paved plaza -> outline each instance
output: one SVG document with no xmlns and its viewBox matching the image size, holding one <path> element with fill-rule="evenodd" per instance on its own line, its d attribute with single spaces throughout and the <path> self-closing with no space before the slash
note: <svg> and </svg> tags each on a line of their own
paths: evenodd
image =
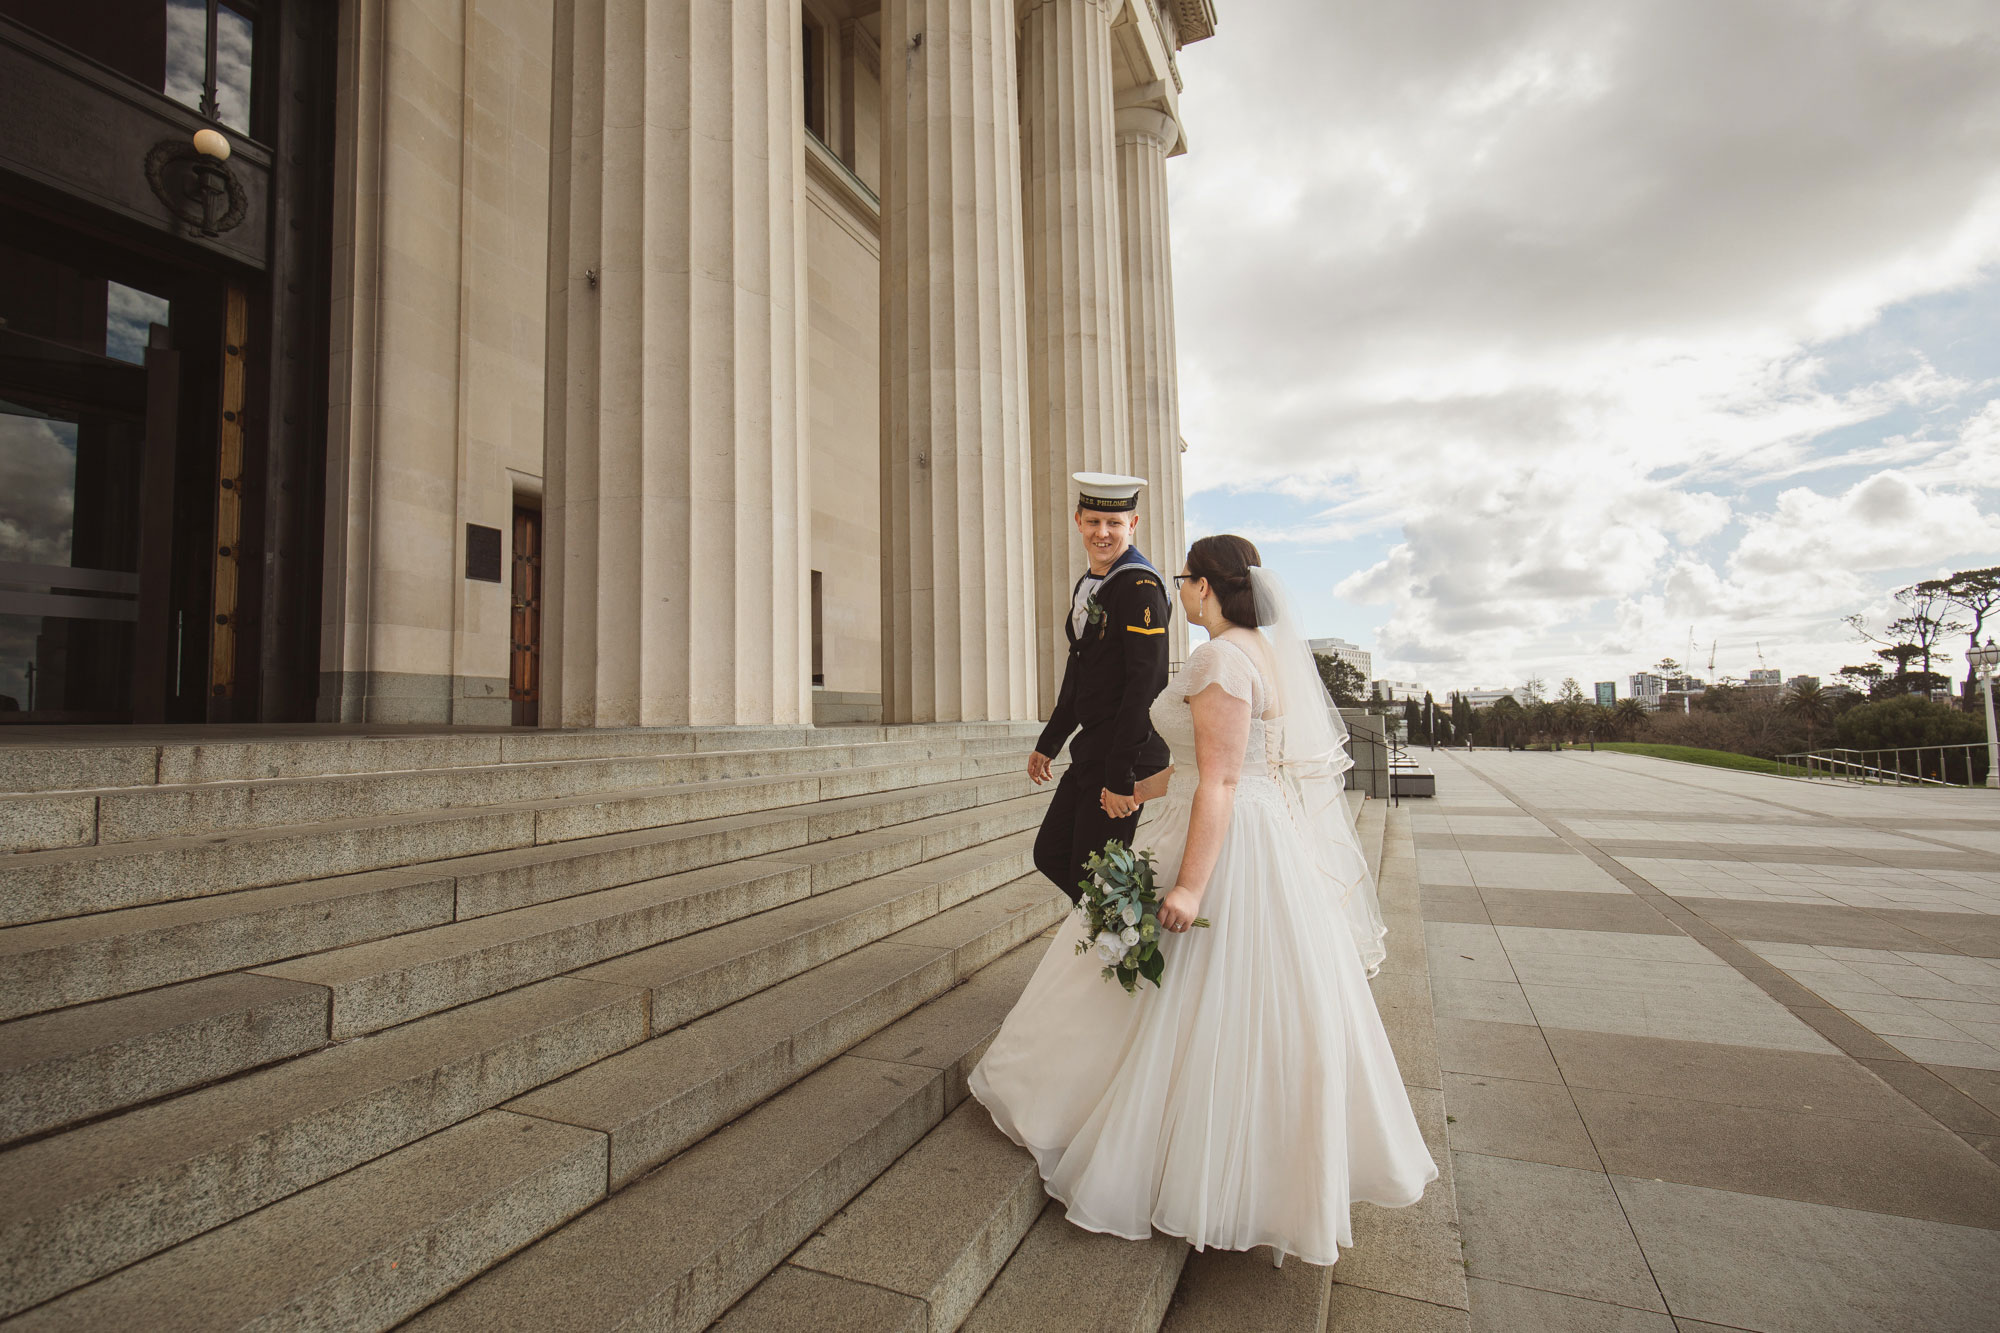
<svg viewBox="0 0 2000 1333">
<path fill-rule="evenodd" d="M 1793 1331 L 1994 1329 L 2000 1318 L 2000 793 L 1821 785 L 1611 753 L 1437 753 L 1437 800 L 1409 802 L 1474 1330 Z"/>
</svg>

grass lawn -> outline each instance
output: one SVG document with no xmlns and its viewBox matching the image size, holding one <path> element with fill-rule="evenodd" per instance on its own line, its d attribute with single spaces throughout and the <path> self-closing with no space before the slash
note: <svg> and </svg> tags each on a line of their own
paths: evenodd
<svg viewBox="0 0 2000 1333">
<path fill-rule="evenodd" d="M 1783 764 L 1771 760 L 1729 752 L 1673 745 L 1620 742 L 1608 743 L 1599 741 L 1598 749 L 1782 776 L 1806 776 L 1806 770 L 1798 766 Z"/>
</svg>

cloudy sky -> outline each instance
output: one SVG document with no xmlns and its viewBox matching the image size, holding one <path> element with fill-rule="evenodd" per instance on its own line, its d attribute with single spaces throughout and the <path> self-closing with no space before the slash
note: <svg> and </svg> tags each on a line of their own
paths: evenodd
<svg viewBox="0 0 2000 1333">
<path fill-rule="evenodd" d="M 1664 656 L 1688 658 L 1741 677 L 1763 659 L 1793 675 L 1866 659 L 1839 617 L 1888 612 L 1890 589 L 1955 568 L 2000 564 L 2000 7 L 1987 0 L 1220 0 L 1217 37 L 1181 52 L 1190 153 L 1171 164 L 1181 383 L 1192 531 L 1249 534 L 1310 607 L 1313 632 L 1345 636 L 1375 650 L 1376 674 L 1444 689 L 1545 679 L 1618 680 Z"/>
</svg>

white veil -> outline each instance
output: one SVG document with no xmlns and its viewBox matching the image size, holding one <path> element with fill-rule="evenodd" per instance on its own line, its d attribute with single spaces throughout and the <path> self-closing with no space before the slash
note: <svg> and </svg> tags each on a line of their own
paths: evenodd
<svg viewBox="0 0 2000 1333">
<path fill-rule="evenodd" d="M 1270 650 L 1276 692 L 1284 719 L 1270 757 L 1307 844 L 1340 901 L 1366 969 L 1373 976 L 1385 958 L 1386 926 L 1345 792 L 1344 773 L 1353 766 L 1347 728 L 1324 685 L 1296 615 L 1296 609 L 1281 580 L 1259 565 L 1249 570 L 1258 618 Z"/>
</svg>

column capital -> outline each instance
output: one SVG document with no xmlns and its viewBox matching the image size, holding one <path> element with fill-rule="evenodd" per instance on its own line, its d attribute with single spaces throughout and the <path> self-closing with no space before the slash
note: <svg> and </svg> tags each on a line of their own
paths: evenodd
<svg viewBox="0 0 2000 1333">
<path fill-rule="evenodd" d="M 1115 134 L 1118 145 L 1151 141 L 1164 153 L 1170 152 L 1180 140 L 1182 131 L 1178 120 L 1171 114 L 1153 107 L 1122 107 L 1115 112 Z"/>
<path fill-rule="evenodd" d="M 1105 13 L 1108 18 L 1115 19 L 1125 0 L 1015 0 L 1014 10 L 1017 23 L 1024 20 L 1036 10 L 1048 5 L 1088 5 Z"/>
</svg>

